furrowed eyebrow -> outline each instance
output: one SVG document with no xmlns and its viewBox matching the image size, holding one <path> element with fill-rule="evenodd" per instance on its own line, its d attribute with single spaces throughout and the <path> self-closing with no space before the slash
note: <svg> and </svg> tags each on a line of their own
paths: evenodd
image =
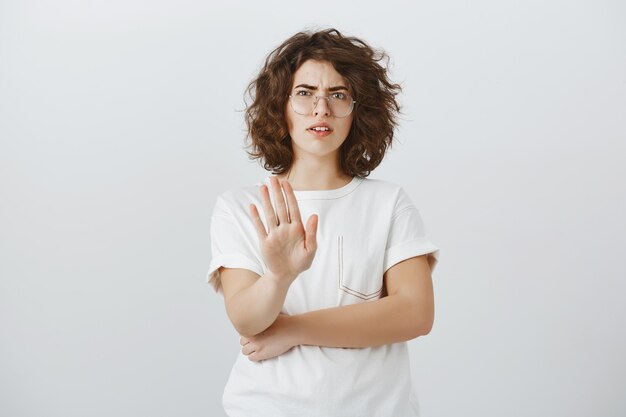
<svg viewBox="0 0 626 417">
<path fill-rule="evenodd" d="M 344 90 L 349 91 L 347 87 L 339 85 L 340 86 L 334 86 L 329 88 L 328 90 L 332 92 L 340 90 Z M 317 90 L 317 86 L 313 86 L 305 84 L 300 84 L 295 87 L 295 88 L 299 88 L 300 87 L 305 88 L 311 90 Z"/>
</svg>

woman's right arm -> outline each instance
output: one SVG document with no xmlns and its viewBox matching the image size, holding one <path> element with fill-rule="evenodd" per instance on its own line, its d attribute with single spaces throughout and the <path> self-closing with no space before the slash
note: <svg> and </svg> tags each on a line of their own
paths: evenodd
<svg viewBox="0 0 626 417">
<path fill-rule="evenodd" d="M 227 315 L 240 335 L 250 337 L 259 333 L 271 326 L 276 319 L 282 308 L 290 285 L 294 278 L 278 277 L 270 271 L 261 276 L 247 269 L 220 267 L 220 274 Z"/>
<path fill-rule="evenodd" d="M 316 253 L 317 245 L 316 237 L 318 218 L 316 214 L 311 215 L 304 228 L 294 191 L 289 183 L 272 176 L 270 181 L 276 207 L 272 206 L 268 187 L 264 184 L 259 187 L 268 230 L 261 220 L 259 212 L 254 204 L 249 205 L 250 214 L 258 235 L 261 252 L 268 271 L 262 276 L 244 268 L 220 268 L 220 273 L 227 313 L 236 330 L 243 336 L 252 336 L 262 332 L 273 324 L 281 310 L 289 287 L 302 271 L 309 269 Z"/>
</svg>

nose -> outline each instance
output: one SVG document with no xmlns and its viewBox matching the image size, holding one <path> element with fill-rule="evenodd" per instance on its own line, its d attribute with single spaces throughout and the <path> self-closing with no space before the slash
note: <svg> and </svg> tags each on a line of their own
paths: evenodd
<svg viewBox="0 0 626 417">
<path fill-rule="evenodd" d="M 318 97 L 317 99 L 317 103 L 314 108 L 313 112 L 316 117 L 320 114 L 324 114 L 326 116 L 330 116 L 330 112 L 329 99 L 325 97 Z"/>
</svg>

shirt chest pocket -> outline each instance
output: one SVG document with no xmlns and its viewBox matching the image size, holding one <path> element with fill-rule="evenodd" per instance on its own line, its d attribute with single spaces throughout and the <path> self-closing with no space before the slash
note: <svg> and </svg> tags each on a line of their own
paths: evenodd
<svg viewBox="0 0 626 417">
<path fill-rule="evenodd" d="M 337 275 L 338 289 L 346 293 L 363 300 L 367 300 L 380 298 L 383 288 L 382 264 L 378 266 L 380 256 L 371 248 L 370 243 L 365 239 L 357 239 L 342 235 L 338 235 L 335 242 L 337 251 Z"/>
</svg>

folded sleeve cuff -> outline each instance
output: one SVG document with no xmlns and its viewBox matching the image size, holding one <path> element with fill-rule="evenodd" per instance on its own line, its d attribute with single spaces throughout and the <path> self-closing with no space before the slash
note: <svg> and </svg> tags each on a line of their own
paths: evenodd
<svg viewBox="0 0 626 417">
<path fill-rule="evenodd" d="M 394 246 L 386 250 L 384 260 L 384 272 L 385 272 L 394 265 L 404 260 L 417 256 L 428 254 L 431 254 L 428 258 L 431 271 L 432 274 L 438 262 L 439 256 L 439 248 L 426 238 L 420 238 L 407 241 L 403 243 Z"/>
<path fill-rule="evenodd" d="M 215 292 L 223 295 L 221 279 L 219 269 L 221 267 L 248 269 L 256 273 L 261 276 L 265 273 L 258 263 L 242 255 L 219 255 L 211 260 L 209 266 L 209 270 L 207 274 L 207 283 L 211 285 Z"/>
</svg>

